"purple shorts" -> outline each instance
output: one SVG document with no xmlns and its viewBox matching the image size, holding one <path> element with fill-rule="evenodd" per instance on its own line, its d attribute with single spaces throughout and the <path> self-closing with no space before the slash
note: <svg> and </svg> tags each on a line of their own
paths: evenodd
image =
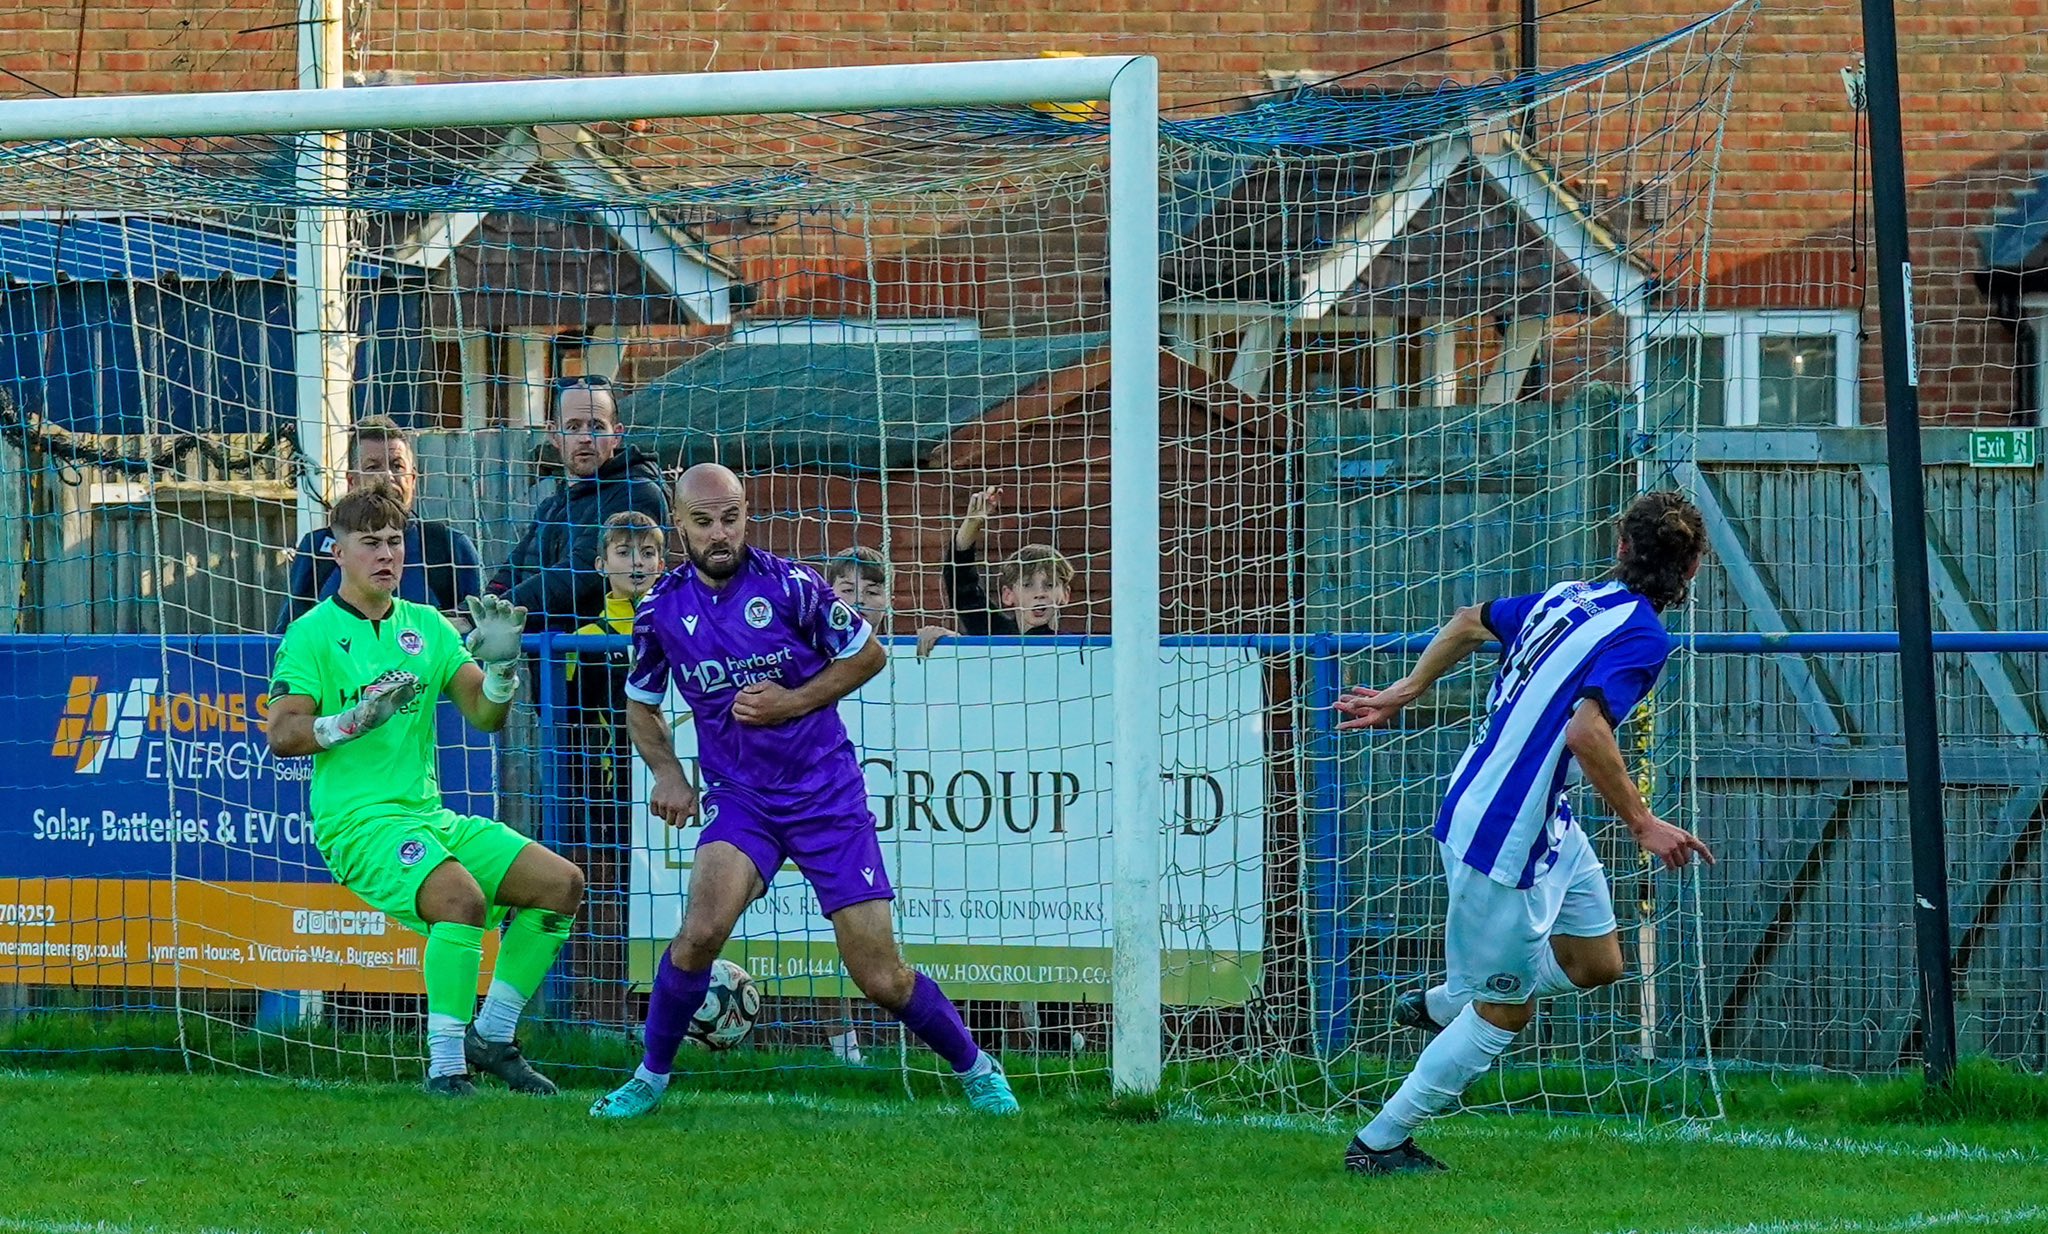
<svg viewBox="0 0 2048 1234">
<path fill-rule="evenodd" d="M 846 907 L 868 901 L 893 899 L 893 891 L 885 870 L 875 822 L 864 795 L 856 805 L 812 807 L 793 818 L 786 807 L 772 806 L 742 791 L 726 788 L 707 789 L 701 807 L 704 824 L 697 847 L 721 841 L 737 848 L 753 862 L 765 886 L 771 884 L 786 859 L 793 861 L 816 893 L 822 914 L 828 917 Z"/>
</svg>

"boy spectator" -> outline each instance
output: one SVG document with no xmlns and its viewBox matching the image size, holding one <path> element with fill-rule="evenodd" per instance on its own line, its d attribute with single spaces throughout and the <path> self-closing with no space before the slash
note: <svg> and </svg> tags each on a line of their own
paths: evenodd
<svg viewBox="0 0 2048 1234">
<path fill-rule="evenodd" d="M 958 617 L 961 632 L 972 636 L 1056 634 L 1060 610 L 1066 605 L 1075 571 L 1070 561 L 1048 544 L 1026 544 L 997 567 L 998 608 L 990 605 L 981 576 L 979 549 L 987 519 L 1000 511 L 1000 487 L 991 487 L 971 495 L 965 516 L 956 532 L 951 559 L 941 565 L 941 581 Z"/>
<path fill-rule="evenodd" d="M 573 651 L 566 656 L 568 719 L 565 734 L 566 773 L 565 850 L 586 873 L 585 930 L 571 954 L 583 1019 L 622 1031 L 628 1022 L 626 944 L 628 881 L 631 847 L 631 750 L 623 724 L 625 679 L 630 668 L 630 651 L 623 645 L 609 652 Z M 665 569 L 665 530 L 648 515 L 632 509 L 611 515 L 603 525 L 593 566 L 607 584 L 602 613 L 573 632 L 578 635 L 630 637 L 639 604 Z"/>
<path fill-rule="evenodd" d="M 891 625 L 892 601 L 892 571 L 883 554 L 873 548 L 856 546 L 827 562 L 821 574 L 838 597 L 859 612 L 878 631 L 886 633 Z M 956 633 L 948 627 L 927 623 L 919 628 L 917 636 L 917 658 L 926 658 L 938 641 Z"/>
<path fill-rule="evenodd" d="M 351 493 L 377 483 L 385 484 L 406 511 L 403 570 L 397 591 L 399 599 L 431 606 L 464 625 L 463 606 L 468 598 L 479 593 L 480 569 L 476 548 L 466 535 L 446 522 L 418 518 L 413 512 L 418 477 L 412 435 L 387 416 L 370 416 L 354 423 L 350 433 L 350 464 L 346 486 Z M 341 580 L 333 553 L 335 535 L 331 527 L 324 527 L 300 539 L 293 556 L 286 596 L 272 630 L 277 634 L 320 601 L 336 593 Z"/>
</svg>

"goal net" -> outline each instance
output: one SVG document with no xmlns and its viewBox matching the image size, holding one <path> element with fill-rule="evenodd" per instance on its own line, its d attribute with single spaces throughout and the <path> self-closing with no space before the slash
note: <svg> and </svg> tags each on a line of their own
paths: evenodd
<svg viewBox="0 0 2048 1234">
<path fill-rule="evenodd" d="M 723 76 L 721 101 L 650 116 L 635 80 L 351 90 L 293 121 L 225 125 L 194 98 L 0 106 L 0 241 L 9 360 L 0 408 L 0 673 L 20 710 L 0 783 L 0 990 L 53 1025 L 51 1050 L 107 1045 L 271 1073 L 414 1079 L 421 1058 L 420 935 L 336 885 L 316 846 L 305 761 L 271 758 L 262 735 L 277 629 L 332 590 L 325 510 L 353 484 L 394 479 L 413 503 L 402 596 L 447 609 L 481 586 L 532 598 L 528 692 L 495 742 L 442 705 L 439 783 L 450 809 L 502 819 L 583 865 L 589 886 L 574 938 L 531 1009 L 529 1055 L 586 1084 L 629 1062 L 655 958 L 680 919 L 696 835 L 652 821 L 615 696 L 636 580 L 600 569 L 595 518 L 703 460 L 746 476 L 755 546 L 813 566 L 873 614 L 892 666 L 841 707 L 866 773 L 906 956 L 940 981 L 1012 1072 L 1054 1087 L 1155 1080 L 1198 1108 L 1328 1111 L 1377 1096 L 1419 1045 L 1388 1027 L 1388 1002 L 1441 967 L 1433 800 L 1474 725 L 1480 673 L 1447 680 L 1419 723 L 1363 740 L 1331 731 L 1335 690 L 1388 677 L 1454 605 L 1604 568 L 1609 521 L 1632 492 L 1666 482 L 1654 445 L 1684 434 L 1683 355 L 1658 318 L 1698 299 L 1736 18 L 1723 15 L 1598 60 L 1510 82 L 1458 87 L 1339 80 L 1167 116 L 1135 165 L 1110 158 L 1134 133 L 1047 63 Z M 1683 886 L 1605 841 L 1632 977 L 1545 1017 L 1487 1101 L 1636 1111 L 1684 1104 L 1700 1060 L 1692 910 Z M 805 1069 L 927 1083 L 941 1068 L 847 982 L 813 894 L 785 866 L 727 948 L 766 996 L 747 1047 L 694 1061 L 717 1084 Z M 1646 787 L 1667 802 L 1684 770 L 1683 679 L 1672 679 L 1627 735 Z M 672 708 L 677 748 L 694 768 L 695 728 Z"/>
</svg>

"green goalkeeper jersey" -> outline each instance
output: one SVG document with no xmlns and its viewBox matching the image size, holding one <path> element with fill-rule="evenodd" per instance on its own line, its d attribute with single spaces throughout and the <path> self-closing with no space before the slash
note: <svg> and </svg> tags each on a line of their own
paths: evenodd
<svg viewBox="0 0 2048 1234">
<path fill-rule="evenodd" d="M 350 742 L 313 755 L 310 808 L 315 828 L 327 833 L 379 817 L 428 814 L 442 808 L 437 766 L 436 703 L 445 687 L 471 658 L 451 623 L 436 609 L 394 597 L 391 613 L 374 622 L 336 594 L 289 624 L 277 655 L 270 688 L 272 699 L 295 694 L 313 698 L 320 717 L 339 713 L 357 702 L 364 687 L 389 672 L 409 672 L 425 687 L 416 700 L 379 727 Z"/>
</svg>

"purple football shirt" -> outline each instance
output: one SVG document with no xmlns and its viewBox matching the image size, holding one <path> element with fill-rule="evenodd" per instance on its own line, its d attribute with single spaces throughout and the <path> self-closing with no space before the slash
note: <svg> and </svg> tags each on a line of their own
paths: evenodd
<svg viewBox="0 0 2048 1234">
<path fill-rule="evenodd" d="M 836 596 L 817 571 L 751 547 L 738 571 L 719 591 L 706 586 L 688 562 L 659 579 L 637 613 L 633 637 L 635 661 L 624 691 L 634 700 L 659 708 L 671 679 L 693 715 L 706 789 L 730 786 L 770 799 L 794 801 L 851 795 L 865 801 L 866 789 L 855 750 L 836 707 L 826 707 L 777 726 L 742 726 L 731 714 L 739 689 L 756 681 L 773 681 L 790 690 L 802 686 L 834 662 L 859 652 L 874 635 L 867 621 Z"/>
</svg>

